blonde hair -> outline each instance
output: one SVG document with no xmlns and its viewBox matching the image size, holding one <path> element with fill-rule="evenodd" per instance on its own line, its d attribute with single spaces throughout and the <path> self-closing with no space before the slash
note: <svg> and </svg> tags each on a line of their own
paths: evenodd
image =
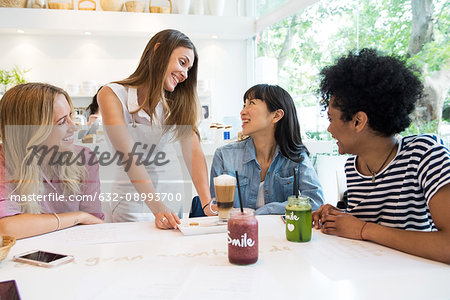
<svg viewBox="0 0 450 300">
<path fill-rule="evenodd" d="M 73 106 L 69 95 L 62 89 L 48 84 L 40 83 L 26 83 L 11 88 L 4 94 L 0 102 L 0 137 L 3 142 L 0 153 L 5 163 L 5 179 L 8 175 L 8 181 L 13 187 L 12 193 L 20 196 L 24 195 L 39 194 L 39 188 L 43 179 L 41 172 L 42 168 L 38 163 L 40 159 L 34 149 L 45 141 L 51 133 L 53 125 L 53 106 L 56 96 L 60 94 L 65 95 L 72 112 Z M 80 183 L 84 181 L 86 174 L 86 168 L 77 164 L 72 164 L 55 167 L 51 170 L 60 177 L 59 178 L 63 184 L 63 190 L 64 196 L 72 193 L 76 194 L 80 192 Z M 20 202 L 22 212 L 33 213 L 38 213 L 42 211 L 41 207 L 37 201 Z"/>
<path fill-rule="evenodd" d="M 148 90 L 147 97 L 138 110 L 145 108 L 150 112 L 150 117 L 153 122 L 153 112 L 161 99 L 165 108 L 164 121 L 164 125 L 175 126 L 176 134 L 178 138 L 186 134 L 187 125 L 191 126 L 198 136 L 197 123 L 199 119 L 199 103 L 196 89 L 197 85 L 198 57 L 197 51 L 191 40 L 184 34 L 176 30 L 169 29 L 159 32 L 150 39 L 142 55 L 137 69 L 127 78 L 115 83 L 131 86 L 148 86 Z M 181 47 L 192 49 L 194 53 L 194 61 L 186 80 L 178 84 L 173 92 L 164 91 L 164 79 L 171 54 L 177 47 Z"/>
</svg>

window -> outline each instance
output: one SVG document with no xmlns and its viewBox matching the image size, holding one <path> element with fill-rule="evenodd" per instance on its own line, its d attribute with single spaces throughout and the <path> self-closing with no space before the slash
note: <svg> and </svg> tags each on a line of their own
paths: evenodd
<svg viewBox="0 0 450 300">
<path fill-rule="evenodd" d="M 413 123 L 406 133 L 439 132 L 445 136 L 450 134 L 450 104 L 449 92 L 450 82 L 450 3 L 445 0 L 432 0 L 416 1 L 424 7 L 413 7 L 411 1 L 403 0 L 320 0 L 294 15 L 290 15 L 259 32 L 256 38 L 257 56 L 255 64 L 257 72 L 262 71 L 263 77 L 256 75 L 257 81 L 269 81 L 280 85 L 289 91 L 295 100 L 298 110 L 303 133 L 310 137 L 323 139 L 329 137 L 325 132 L 328 124 L 325 116 L 321 117 L 321 111 L 316 94 L 319 81 L 318 74 L 323 67 L 332 63 L 338 57 L 350 51 L 368 47 L 405 57 L 408 62 L 415 64 L 423 70 L 423 80 L 426 87 L 434 97 L 428 97 L 422 106 L 418 106 L 413 116 Z M 411 34 L 420 33 L 412 25 L 420 15 L 428 11 L 433 16 L 428 24 L 432 29 L 432 34 L 423 40 L 423 46 L 411 43 Z M 272 8 L 272 2 L 274 6 L 286 5 L 293 1 L 269 1 L 259 0 L 261 19 L 265 18 L 264 14 Z M 257 68 L 263 65 L 267 70 Z"/>
<path fill-rule="evenodd" d="M 257 17 L 259 17 L 267 14 L 275 10 L 282 5 L 290 1 L 288 0 L 256 0 L 255 3 L 256 7 L 256 11 Z"/>
</svg>

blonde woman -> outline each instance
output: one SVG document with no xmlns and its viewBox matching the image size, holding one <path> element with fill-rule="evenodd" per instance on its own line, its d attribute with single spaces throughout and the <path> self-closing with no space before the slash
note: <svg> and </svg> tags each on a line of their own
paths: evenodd
<svg viewBox="0 0 450 300">
<path fill-rule="evenodd" d="M 103 214 L 101 210 L 101 204 L 96 197 L 99 192 L 98 166 L 95 156 L 90 160 L 92 153 L 86 148 L 73 145 L 75 128 L 71 118 L 73 107 L 68 94 L 58 87 L 41 83 L 28 83 L 13 87 L 5 93 L 0 102 L 0 137 L 3 142 L 0 149 L 0 234 L 12 235 L 19 239 L 50 232 L 80 224 L 94 224 L 102 222 Z"/>
<path fill-rule="evenodd" d="M 164 127 L 163 133 L 173 134 L 174 139 L 181 142 L 184 160 L 200 198 L 204 212 L 208 215 L 213 215 L 209 204 L 211 200 L 209 189 L 206 162 L 200 144 L 196 125 L 199 113 L 199 105 L 196 91 L 198 62 L 198 56 L 195 47 L 189 38 L 179 31 L 173 30 L 164 30 L 153 36 L 147 45 L 143 53 L 137 69 L 127 78 L 121 81 L 109 84 L 102 88 L 97 97 L 107 134 L 116 150 L 125 154 L 124 161 L 133 156 L 125 156 L 131 152 L 137 141 L 131 132 L 135 132 L 135 128 L 143 130 L 141 137 L 158 125 Z M 157 227 L 163 229 L 176 228 L 180 221 L 178 216 L 161 201 L 151 201 L 156 192 L 154 182 L 151 178 L 158 170 L 152 174 L 134 159 L 132 167 L 127 170 L 127 175 L 133 186 L 134 191 L 142 195 L 148 195 L 139 201 L 130 201 L 124 200 L 113 204 L 112 210 L 112 221 L 132 221 L 153 220 L 153 215 Z M 161 144 L 161 140 L 150 140 L 146 137 L 138 142 L 149 144 Z M 127 125 L 132 125 L 128 132 Z M 169 193 L 173 191 L 159 191 Z"/>
</svg>

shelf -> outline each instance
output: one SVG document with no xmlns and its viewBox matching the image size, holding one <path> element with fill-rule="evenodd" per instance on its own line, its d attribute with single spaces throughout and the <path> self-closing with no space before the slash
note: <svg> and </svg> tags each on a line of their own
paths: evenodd
<svg viewBox="0 0 450 300">
<path fill-rule="evenodd" d="M 52 35 L 82 35 L 90 31 L 92 35 L 109 36 L 148 36 L 164 29 L 170 28 L 180 30 L 191 38 L 202 39 L 209 39 L 215 36 L 219 39 L 232 39 L 245 40 L 255 35 L 255 18 L 249 17 L 242 17 L 199 15 L 162 14 L 152 13 L 140 13 L 97 11 L 64 10 L 19 8 L 0 8 L 0 33 L 17 34 L 17 30 L 21 29 L 27 34 Z"/>
</svg>

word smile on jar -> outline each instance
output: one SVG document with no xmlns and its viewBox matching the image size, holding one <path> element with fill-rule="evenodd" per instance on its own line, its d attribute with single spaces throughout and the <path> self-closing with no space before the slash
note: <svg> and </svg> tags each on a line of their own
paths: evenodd
<svg viewBox="0 0 450 300">
<path fill-rule="evenodd" d="M 228 244 L 230 244 L 234 246 L 243 247 L 250 247 L 254 246 L 255 242 L 253 239 L 249 238 L 247 238 L 247 233 L 243 233 L 245 234 L 241 235 L 241 239 L 232 239 L 230 236 L 230 231 L 228 231 L 228 235 L 227 240 Z"/>
</svg>

